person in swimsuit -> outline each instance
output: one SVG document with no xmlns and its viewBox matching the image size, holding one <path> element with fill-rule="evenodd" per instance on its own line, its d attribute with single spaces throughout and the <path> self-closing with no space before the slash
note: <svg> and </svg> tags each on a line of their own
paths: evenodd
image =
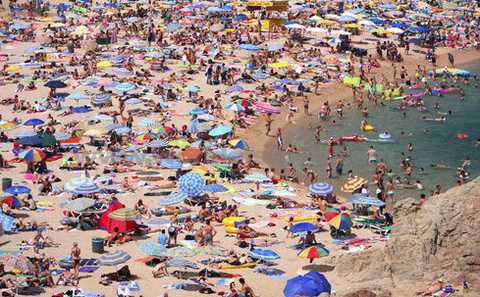
<svg viewBox="0 0 480 297">
<path fill-rule="evenodd" d="M 73 245 L 71 252 L 71 254 L 73 265 L 74 275 L 74 279 L 77 280 L 79 279 L 79 272 L 81 256 L 81 251 L 76 242 L 74 242 Z"/>
</svg>

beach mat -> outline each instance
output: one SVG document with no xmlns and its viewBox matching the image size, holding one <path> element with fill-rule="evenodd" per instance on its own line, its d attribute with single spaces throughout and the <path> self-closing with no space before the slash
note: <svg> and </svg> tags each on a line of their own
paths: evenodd
<svg viewBox="0 0 480 297">
<path fill-rule="evenodd" d="M 85 265 L 87 266 L 81 266 L 79 270 L 80 272 L 87 273 L 92 273 L 96 271 L 99 267 L 97 266 L 89 266 Z"/>
</svg>

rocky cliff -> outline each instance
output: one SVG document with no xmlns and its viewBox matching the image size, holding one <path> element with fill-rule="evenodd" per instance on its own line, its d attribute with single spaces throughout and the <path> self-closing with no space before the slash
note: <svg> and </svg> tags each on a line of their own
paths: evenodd
<svg viewBox="0 0 480 297">
<path fill-rule="evenodd" d="M 396 288 L 409 286 L 413 289 L 415 284 L 426 283 L 439 278 L 455 283 L 460 283 L 465 279 L 470 283 L 475 294 L 480 294 L 480 178 L 459 187 L 453 188 L 442 194 L 431 198 L 420 208 L 416 204 L 416 199 L 407 199 L 397 202 L 394 207 L 395 223 L 392 232 L 392 238 L 387 244 L 385 249 L 375 248 L 358 255 L 343 255 L 335 259 L 336 273 L 343 278 L 363 286 L 374 285 L 386 288 Z"/>
</svg>

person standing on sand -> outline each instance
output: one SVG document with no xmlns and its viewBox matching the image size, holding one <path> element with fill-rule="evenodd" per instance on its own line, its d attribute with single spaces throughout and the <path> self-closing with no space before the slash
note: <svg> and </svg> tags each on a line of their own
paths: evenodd
<svg viewBox="0 0 480 297">
<path fill-rule="evenodd" d="M 79 271 L 81 256 L 81 251 L 76 242 L 74 242 L 73 245 L 71 252 L 72 261 L 73 265 L 74 275 L 74 279 L 78 281 L 79 279 Z"/>
<path fill-rule="evenodd" d="M 330 159 L 328 159 L 326 165 L 325 169 L 327 178 L 329 179 L 332 178 L 332 167 Z"/>
<path fill-rule="evenodd" d="M 276 135 L 277 141 L 277 149 L 281 151 L 283 150 L 283 141 L 281 128 L 278 128 L 277 131 Z"/>
<path fill-rule="evenodd" d="M 264 135 L 269 136 L 271 129 L 271 127 L 273 120 L 270 113 L 268 113 L 266 117 L 266 121 L 265 125 L 266 129 L 266 134 Z"/>
<path fill-rule="evenodd" d="M 309 100 L 307 96 L 305 96 L 304 99 L 303 104 L 304 102 L 304 111 L 305 115 L 307 115 L 308 117 L 309 113 Z"/>
</svg>

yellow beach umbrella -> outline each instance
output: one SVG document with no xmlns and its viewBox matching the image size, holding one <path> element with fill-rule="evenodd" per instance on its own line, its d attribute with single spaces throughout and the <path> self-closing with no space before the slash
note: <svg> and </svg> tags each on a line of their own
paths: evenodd
<svg viewBox="0 0 480 297">
<path fill-rule="evenodd" d="M 96 64 L 97 68 L 108 68 L 112 67 L 112 65 L 109 61 L 105 60 L 104 60 L 102 61 L 101 61 Z"/>
<path fill-rule="evenodd" d="M 4 122 L 0 122 L 0 129 L 5 129 L 3 130 L 12 129 L 16 127 L 16 124 L 11 122 L 7 122 L 3 121 Z"/>
<path fill-rule="evenodd" d="M 198 173 L 203 176 L 204 175 L 208 173 L 209 172 L 209 168 L 207 166 L 203 165 L 198 165 L 200 166 L 194 166 L 191 171 L 197 173 Z"/>
<path fill-rule="evenodd" d="M 335 25 L 336 23 L 336 21 L 332 20 L 320 19 L 322 20 L 317 21 L 318 24 L 327 25 Z"/>
<path fill-rule="evenodd" d="M 12 65 L 8 66 L 5 70 L 7 72 L 18 72 L 21 68 L 21 66 L 17 65 Z"/>
<path fill-rule="evenodd" d="M 356 29 L 360 28 L 360 25 L 358 24 L 346 24 L 345 23 L 344 28 Z"/>
<path fill-rule="evenodd" d="M 379 28 L 375 28 L 377 29 L 373 29 L 369 32 L 373 33 L 380 34 L 389 34 L 392 32 L 390 31 L 385 29 Z"/>
</svg>

